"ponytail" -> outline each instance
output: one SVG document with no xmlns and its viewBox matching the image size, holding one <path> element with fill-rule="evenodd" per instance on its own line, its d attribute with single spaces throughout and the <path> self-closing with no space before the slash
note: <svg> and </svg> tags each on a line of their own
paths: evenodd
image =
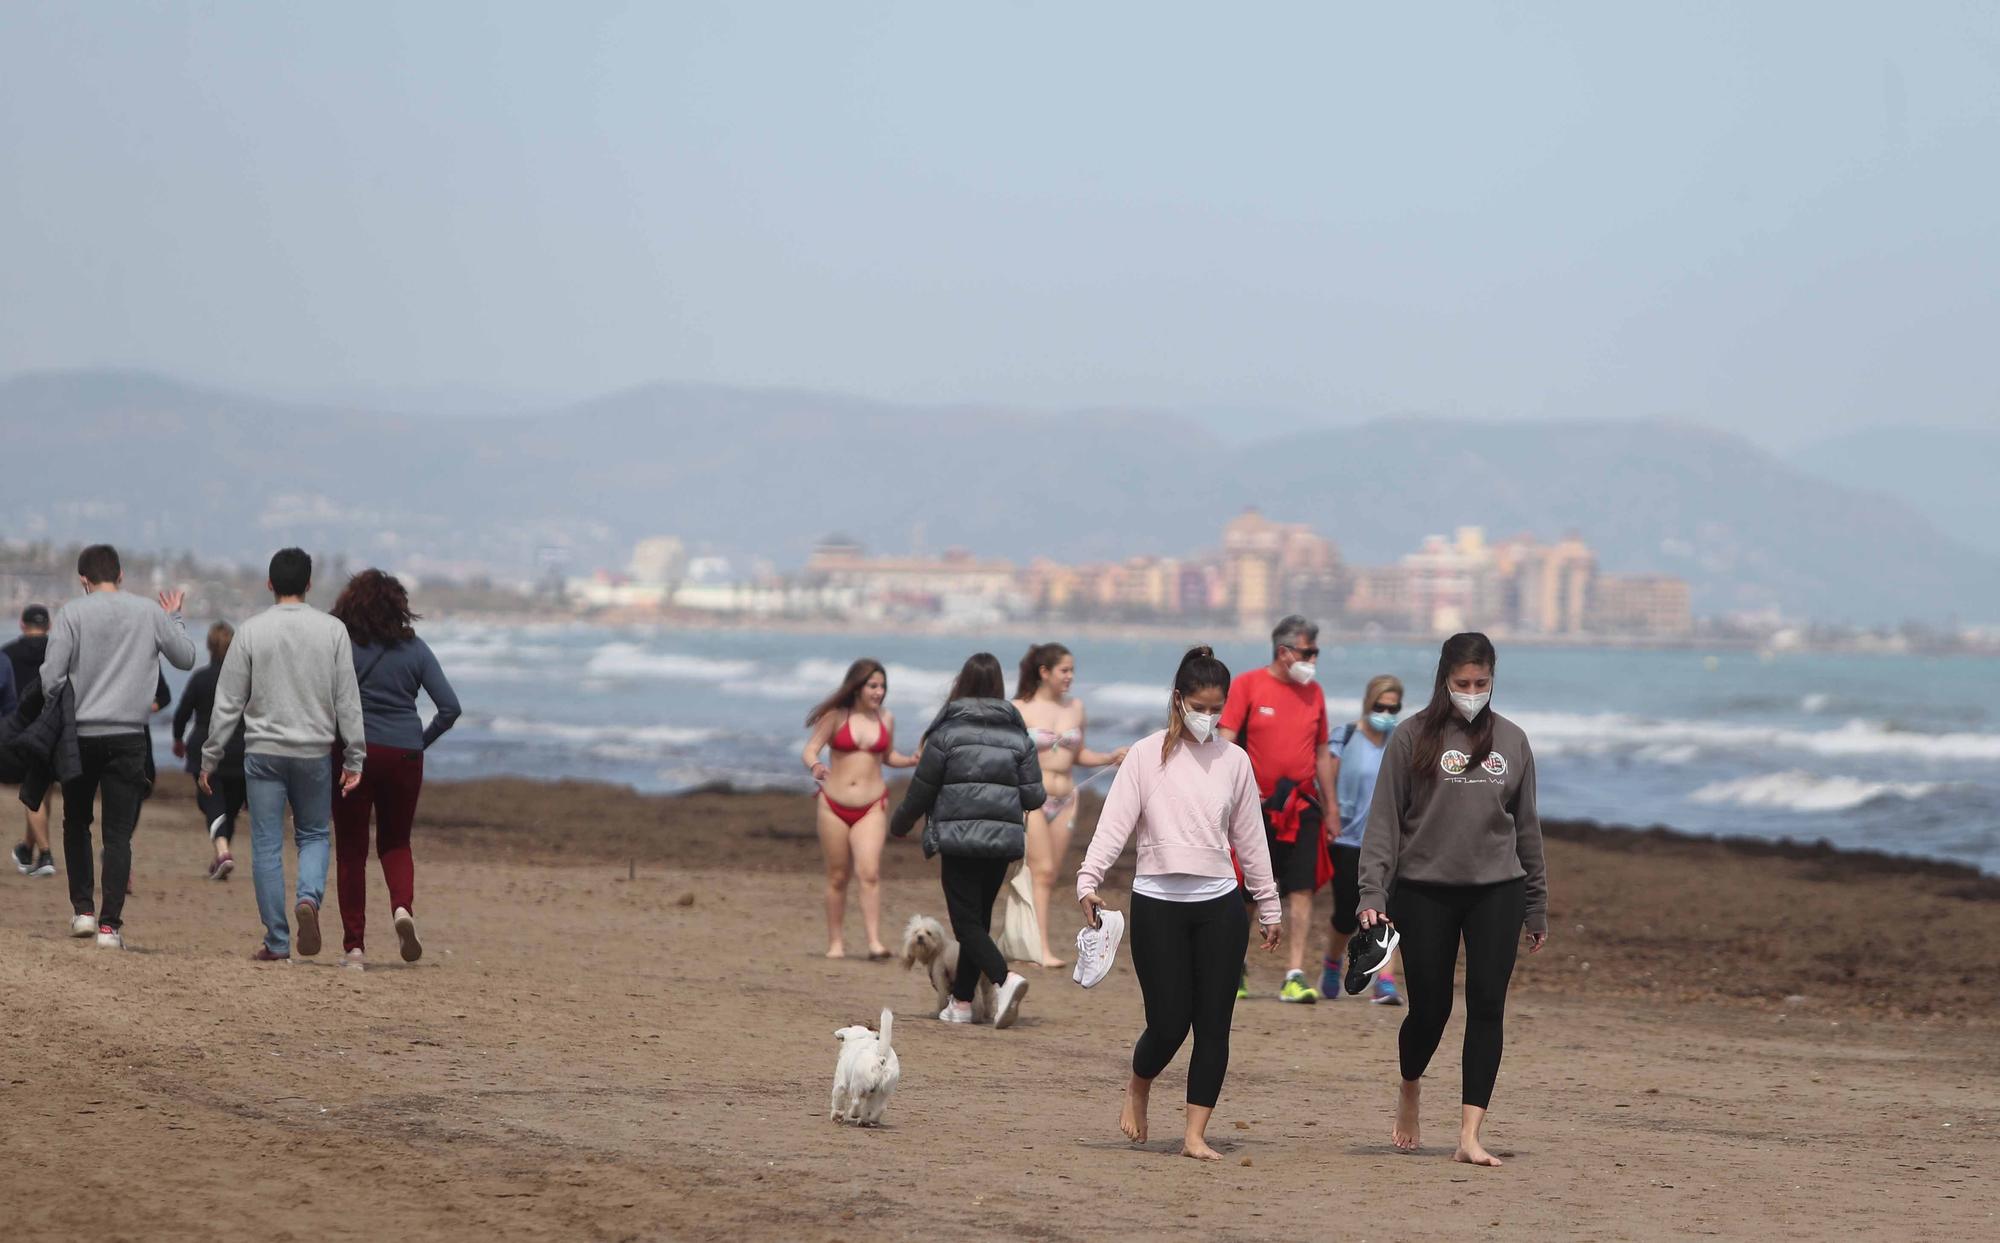
<svg viewBox="0 0 2000 1243">
<path fill-rule="evenodd" d="M 1182 658 L 1176 672 L 1169 707 L 1169 717 L 1162 749 L 1162 764 L 1186 734 L 1182 714 L 1186 698 L 1202 689 L 1221 688 L 1226 692 L 1231 682 L 1231 674 L 1227 666 L 1214 656 L 1212 648 L 1203 645 L 1190 648 Z"/>
<path fill-rule="evenodd" d="M 1062 643 L 1052 643 L 1032 645 L 1023 656 L 1019 665 L 1016 691 L 1014 697 L 1017 702 L 1027 702 L 1038 692 L 1042 679 L 1041 670 L 1055 666 L 1064 658 L 1072 654 Z"/>
</svg>

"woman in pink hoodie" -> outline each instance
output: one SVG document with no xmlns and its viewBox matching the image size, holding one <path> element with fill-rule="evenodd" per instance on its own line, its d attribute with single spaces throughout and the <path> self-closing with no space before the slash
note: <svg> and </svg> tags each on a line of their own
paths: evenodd
<svg viewBox="0 0 2000 1243">
<path fill-rule="evenodd" d="M 1194 1042 L 1188 1078 L 1184 1156 L 1219 1160 L 1204 1138 L 1227 1069 L 1229 1032 L 1250 929 L 1235 866 L 1258 909 L 1262 948 L 1275 951 L 1281 938 L 1281 910 L 1268 852 L 1255 779 L 1246 753 L 1215 735 L 1231 679 L 1229 670 L 1204 646 L 1189 650 L 1176 672 L 1167 727 L 1133 744 L 1108 794 L 1077 881 L 1079 900 L 1092 927 L 1100 925 L 1098 887 L 1136 830 L 1137 860 L 1131 907 L 1131 954 L 1144 999 L 1146 1028 L 1135 1046 L 1120 1128 L 1133 1141 L 1145 1141 L 1150 1087 L 1193 1030 Z"/>
</svg>

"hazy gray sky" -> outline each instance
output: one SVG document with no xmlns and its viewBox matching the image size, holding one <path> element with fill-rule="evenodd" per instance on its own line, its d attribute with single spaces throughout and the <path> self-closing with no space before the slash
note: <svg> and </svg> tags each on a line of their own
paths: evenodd
<svg viewBox="0 0 2000 1243">
<path fill-rule="evenodd" d="M 1969 424 L 2000 419 L 2000 7 L 1990 3 L 1434 5 L 909 4 L 7 3 L 0 5 L 0 371 L 119 364 L 291 392 L 467 386 L 540 400 L 665 379 L 825 387 L 900 399 L 1275 407 L 1317 414 L 1690 415 L 1787 441 L 1822 429 L 1901 420 Z"/>
</svg>

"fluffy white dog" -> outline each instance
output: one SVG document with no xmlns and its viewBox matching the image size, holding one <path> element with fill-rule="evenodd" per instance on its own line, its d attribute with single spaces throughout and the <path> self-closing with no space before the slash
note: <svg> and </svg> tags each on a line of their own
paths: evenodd
<svg viewBox="0 0 2000 1243">
<path fill-rule="evenodd" d="M 938 919 L 915 914 L 906 926 L 900 958 L 906 970 L 919 963 L 925 965 L 935 994 L 935 1004 L 940 1010 L 951 1001 L 951 993 L 961 949 Z M 991 1023 L 995 1010 L 995 991 L 993 982 L 982 977 L 977 987 L 972 1004 L 973 1022 Z"/>
<path fill-rule="evenodd" d="M 886 1008 L 881 1012 L 879 1033 L 859 1024 L 836 1030 L 834 1035 L 842 1044 L 833 1082 L 829 1118 L 868 1127 L 878 1124 L 900 1079 L 900 1063 L 891 1043 L 892 1013 Z"/>
</svg>

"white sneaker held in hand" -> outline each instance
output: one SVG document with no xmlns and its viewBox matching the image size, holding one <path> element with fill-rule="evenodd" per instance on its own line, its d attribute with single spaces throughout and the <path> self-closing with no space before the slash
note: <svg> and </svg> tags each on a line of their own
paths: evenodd
<svg viewBox="0 0 2000 1243">
<path fill-rule="evenodd" d="M 1093 987 L 1109 974 L 1125 927 L 1125 917 L 1121 912 L 1101 907 L 1097 910 L 1101 927 L 1080 929 L 1076 937 L 1077 955 L 1073 973 L 1074 980 L 1087 989 Z"/>
</svg>

